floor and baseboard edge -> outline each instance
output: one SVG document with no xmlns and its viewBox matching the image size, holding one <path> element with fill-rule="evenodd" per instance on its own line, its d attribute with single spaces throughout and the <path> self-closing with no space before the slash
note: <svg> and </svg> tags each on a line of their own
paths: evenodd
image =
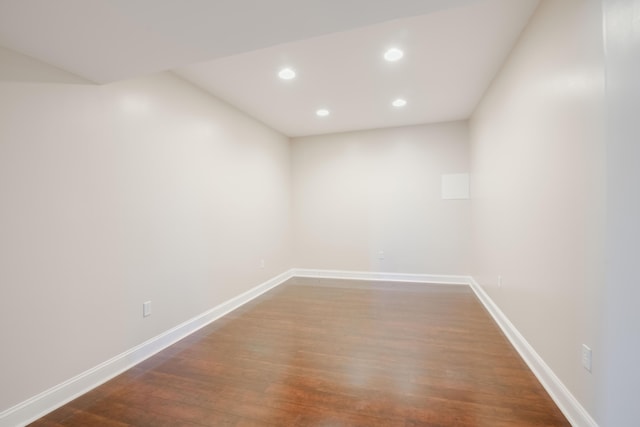
<svg viewBox="0 0 640 427">
<path fill-rule="evenodd" d="M 458 285 L 469 285 L 469 277 L 458 275 L 438 275 L 397 273 L 383 272 L 357 271 L 309 269 L 296 268 L 292 270 L 293 276 L 298 277 L 326 278 L 333 279 L 367 280 L 382 281 L 414 282 L 419 283 L 447 284 Z"/>
<path fill-rule="evenodd" d="M 477 282 L 469 276 L 469 284 L 473 291 L 531 370 L 568 420 L 575 427 L 598 427 L 597 423 L 564 385 L 551 369 L 521 334 L 497 305 Z"/>
<path fill-rule="evenodd" d="M 313 269 L 303 269 L 293 268 L 181 324 L 62 383 L 0 413 L 0 427 L 24 426 L 105 382 L 196 331 L 293 277 L 307 277 L 341 279 L 387 281 L 463 285 L 469 285 L 483 305 L 560 409 L 574 427 L 598 427 L 596 422 L 568 390 L 551 369 L 537 353 L 484 290 L 471 276 L 455 275 L 436 275 Z"/>
<path fill-rule="evenodd" d="M 597 423 L 564 385 L 542 358 L 538 354 L 484 290 L 471 276 L 457 275 L 437 275 L 354 271 L 307 269 L 292 269 L 293 277 L 308 277 L 338 279 L 389 281 L 459 285 L 469 285 L 483 305 L 534 374 L 571 424 L 575 427 L 598 427 Z"/>
<path fill-rule="evenodd" d="M 23 426 L 41 417 L 111 379 L 132 367 L 239 307 L 293 277 L 293 270 L 289 270 L 213 308 L 102 363 L 0 413 L 0 427 L 8 427 Z"/>
</svg>

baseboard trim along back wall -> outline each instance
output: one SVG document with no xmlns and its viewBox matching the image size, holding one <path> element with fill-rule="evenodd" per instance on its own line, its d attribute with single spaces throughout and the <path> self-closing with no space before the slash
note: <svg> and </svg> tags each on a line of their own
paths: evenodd
<svg viewBox="0 0 640 427">
<path fill-rule="evenodd" d="M 292 269 L 292 277 L 311 277 L 333 279 L 368 280 L 383 281 L 409 282 L 420 283 L 445 284 L 462 285 L 469 285 L 469 276 L 447 275 L 411 274 L 403 273 L 372 272 L 358 271 L 328 270 L 303 269 Z"/>
<path fill-rule="evenodd" d="M 0 413 L 0 427 L 24 426 L 109 380 L 221 317 L 294 277 L 305 277 L 352 280 L 366 280 L 461 285 L 470 286 L 480 301 L 563 413 L 574 427 L 598 427 L 595 421 L 569 391 L 550 368 L 531 346 L 479 284 L 471 276 L 457 275 L 438 275 L 374 272 L 303 269 L 294 268 L 287 271 L 143 343 L 89 370 Z"/>
</svg>

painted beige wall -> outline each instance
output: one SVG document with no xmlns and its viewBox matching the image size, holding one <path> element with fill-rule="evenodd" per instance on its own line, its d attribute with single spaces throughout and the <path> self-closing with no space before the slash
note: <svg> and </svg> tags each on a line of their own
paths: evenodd
<svg viewBox="0 0 640 427">
<path fill-rule="evenodd" d="M 468 200 L 441 200 L 441 174 L 468 172 L 468 135 L 466 122 L 437 124 L 299 138 L 292 139 L 292 170 L 295 249 L 294 260 L 296 267 L 305 268 L 438 274 L 463 274 L 469 271 L 469 250 L 470 216 Z M 378 251 L 384 251 L 384 260 L 378 260 Z"/>
<path fill-rule="evenodd" d="M 603 106 L 604 88 L 601 15 L 600 2 L 588 0 L 545 0 L 541 4 L 501 72 L 491 86 L 470 121 L 474 258 L 473 275 L 570 391 L 592 415 L 596 414 L 596 387 L 601 378 L 602 349 L 599 345 L 600 301 L 603 281 L 603 237 L 605 186 L 605 152 L 603 134 Z M 593 348 L 593 375 L 581 367 L 581 346 L 583 342 Z M 498 275 L 502 275 L 502 287 L 498 287 Z"/>
<path fill-rule="evenodd" d="M 0 370 L 0 412 L 102 362 L 291 268 L 290 259 L 290 163 L 288 139 L 168 73 L 104 86 L 71 83 L 78 81 L 27 58 L 16 58 L 15 53 L 0 51 L 0 61 L 9 77 L 21 68 L 33 81 L 0 81 L 0 287 L 0 340 L 3 349 Z M 153 316 L 142 319 L 142 302 L 153 300 Z M 261 258 L 265 260 L 265 268 L 259 268 Z"/>
<path fill-rule="evenodd" d="M 631 426 L 637 419 L 637 326 L 635 262 L 638 209 L 637 120 L 637 20 L 638 1 L 606 0 L 608 123 L 606 154 L 603 139 L 603 68 L 600 2 L 593 0 L 545 0 L 469 123 L 420 126 L 295 139 L 289 148 L 289 140 L 168 73 L 101 87 L 87 84 L 77 77 L 0 47 L 0 325 L 2 360 L 0 386 L 0 412 L 250 288 L 291 267 L 473 275 L 600 425 Z M 440 201 L 440 174 L 467 171 L 471 163 L 473 201 Z M 580 346 L 584 342 L 594 349 L 593 375 L 580 367 Z M 153 299 L 153 316 L 142 320 L 140 303 Z M 295 218 L 295 257 L 291 258 L 291 223 Z M 378 250 L 385 250 L 385 260 L 378 260 Z M 468 238 L 473 237 L 472 259 Z"/>
<path fill-rule="evenodd" d="M 638 281 L 638 244 L 640 238 L 640 144 L 638 140 L 640 133 L 640 122 L 638 118 L 640 107 L 640 0 L 604 0 L 605 22 L 607 93 L 607 250 L 606 290 L 604 299 L 605 319 L 603 323 L 604 341 L 603 369 L 604 383 L 599 389 L 603 415 L 602 426 L 630 427 L 638 425 L 640 418 L 639 398 L 640 394 L 640 311 L 637 306 L 640 299 L 640 287 Z"/>
</svg>

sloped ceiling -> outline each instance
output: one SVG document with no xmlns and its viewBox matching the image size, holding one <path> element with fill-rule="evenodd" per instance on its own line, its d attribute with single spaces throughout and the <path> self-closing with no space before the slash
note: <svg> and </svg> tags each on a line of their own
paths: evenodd
<svg viewBox="0 0 640 427">
<path fill-rule="evenodd" d="M 170 70 L 280 131 L 292 136 L 461 119 L 467 118 L 504 60 L 537 5 L 536 0 L 139 0 L 0 0 L 0 45 L 40 60 L 99 84 L 143 76 L 155 72 Z M 383 51 L 393 45 L 405 50 L 405 57 L 396 63 L 388 63 L 381 59 Z M 276 74 L 284 65 L 295 68 L 298 75 L 293 81 L 281 81 Z M 402 109 L 390 107 L 390 102 L 397 97 L 407 98 L 407 106 Z M 319 118 L 314 112 L 321 107 L 331 110 L 329 117 Z"/>
</svg>

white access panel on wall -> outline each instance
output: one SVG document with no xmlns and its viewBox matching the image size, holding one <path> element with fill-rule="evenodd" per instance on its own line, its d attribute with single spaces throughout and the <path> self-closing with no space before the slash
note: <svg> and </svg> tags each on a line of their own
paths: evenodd
<svg viewBox="0 0 640 427">
<path fill-rule="evenodd" d="M 442 199 L 469 199 L 469 173 L 462 173 L 460 174 L 446 174 L 442 175 Z"/>
</svg>

